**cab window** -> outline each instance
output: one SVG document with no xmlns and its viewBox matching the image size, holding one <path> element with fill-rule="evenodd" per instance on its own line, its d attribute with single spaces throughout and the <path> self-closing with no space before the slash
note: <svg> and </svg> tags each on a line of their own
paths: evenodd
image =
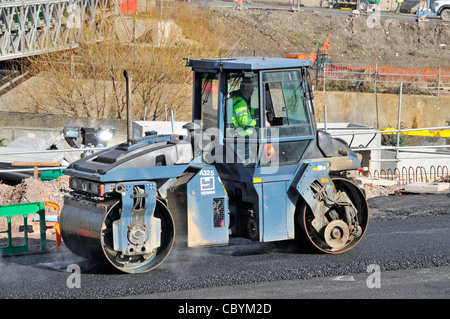
<svg viewBox="0 0 450 319">
<path fill-rule="evenodd" d="M 266 118 L 266 125 L 268 137 L 275 127 L 279 137 L 307 136 L 312 134 L 312 130 L 308 112 L 304 100 L 304 95 L 300 72 L 297 70 L 286 70 L 282 71 L 263 72 L 264 102 L 264 111 Z"/>
<path fill-rule="evenodd" d="M 226 101 L 227 124 L 226 137 L 245 137 L 254 139 L 257 138 L 260 126 L 259 85 L 258 74 L 253 72 L 241 72 L 237 73 L 231 72 L 226 74 L 227 103 Z"/>
<path fill-rule="evenodd" d="M 203 131 L 213 128 L 217 128 L 218 118 L 218 74 L 205 73 L 201 78 L 201 92 L 200 96 L 201 110 L 201 117 L 202 127 Z"/>
<path fill-rule="evenodd" d="M 260 109 L 259 86 L 259 78 L 258 73 L 249 71 L 244 71 L 240 72 L 230 72 L 226 74 L 226 130 L 225 137 L 233 139 L 229 142 L 237 161 L 247 166 L 253 166 L 257 163 L 258 149 L 258 139 L 260 128 Z"/>
</svg>

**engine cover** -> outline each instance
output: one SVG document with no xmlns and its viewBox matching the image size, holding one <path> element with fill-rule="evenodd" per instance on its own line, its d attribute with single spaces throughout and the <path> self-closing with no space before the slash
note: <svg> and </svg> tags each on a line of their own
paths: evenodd
<svg viewBox="0 0 450 319">
<path fill-rule="evenodd" d="M 162 178 L 167 178 L 180 175 L 193 159 L 192 145 L 181 136 L 173 135 L 163 135 L 145 137 L 138 140 L 132 146 L 125 143 L 103 150 L 81 159 L 71 164 L 64 172 L 67 175 L 98 181 L 107 182 L 114 182 L 132 180 L 152 180 Z M 170 170 L 153 170 L 150 168 L 170 166 Z"/>
</svg>

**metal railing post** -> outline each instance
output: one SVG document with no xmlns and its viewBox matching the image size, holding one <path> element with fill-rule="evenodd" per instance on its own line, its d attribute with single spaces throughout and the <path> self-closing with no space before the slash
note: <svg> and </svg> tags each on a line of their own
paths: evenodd
<svg viewBox="0 0 450 319">
<path fill-rule="evenodd" d="M 378 68 L 378 64 L 376 64 L 376 66 L 374 78 L 374 94 L 378 93 L 377 92 L 377 84 Z"/>
<path fill-rule="evenodd" d="M 402 81 L 400 84 L 399 98 L 398 113 L 398 121 L 397 130 L 399 130 L 400 131 L 401 127 L 401 113 L 402 95 Z M 397 138 L 396 145 L 397 149 L 396 150 L 396 157 L 398 160 L 399 155 L 399 151 L 400 137 L 400 132 L 398 132 L 397 133 Z"/>
<path fill-rule="evenodd" d="M 438 98 L 440 94 L 440 85 L 441 71 L 441 67 L 439 67 L 438 80 L 437 94 Z"/>
</svg>

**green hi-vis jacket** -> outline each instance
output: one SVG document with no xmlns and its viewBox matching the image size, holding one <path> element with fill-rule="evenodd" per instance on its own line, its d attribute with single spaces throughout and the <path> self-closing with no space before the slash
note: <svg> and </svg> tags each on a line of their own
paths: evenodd
<svg viewBox="0 0 450 319">
<path fill-rule="evenodd" d="M 233 98 L 233 114 L 232 121 L 236 128 L 241 128 L 244 130 L 239 130 L 238 135 L 243 137 L 252 135 L 254 133 L 255 129 L 254 129 L 257 124 L 256 119 L 253 119 L 247 103 L 243 97 L 237 97 Z"/>
</svg>

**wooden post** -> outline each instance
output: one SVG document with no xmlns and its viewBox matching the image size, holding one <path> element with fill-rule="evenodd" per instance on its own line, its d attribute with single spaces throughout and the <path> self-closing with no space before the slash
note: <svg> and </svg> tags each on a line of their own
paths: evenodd
<svg viewBox="0 0 450 319">
<path fill-rule="evenodd" d="M 58 162 L 16 162 L 12 163 L 12 166 L 33 166 L 34 168 L 34 179 L 38 179 L 38 167 L 41 166 L 60 166 L 60 163 Z"/>
</svg>

